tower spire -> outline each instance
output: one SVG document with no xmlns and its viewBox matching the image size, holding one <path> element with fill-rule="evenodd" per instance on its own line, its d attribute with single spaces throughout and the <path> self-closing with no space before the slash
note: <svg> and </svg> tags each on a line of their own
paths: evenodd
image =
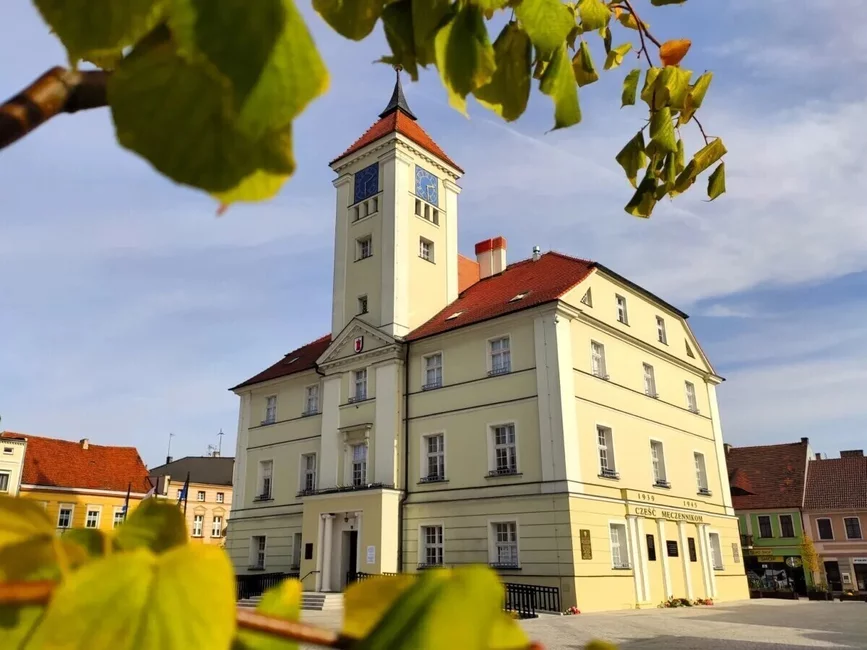
<svg viewBox="0 0 867 650">
<path fill-rule="evenodd" d="M 396 80 L 392 96 L 384 111 L 378 117 L 383 118 L 395 111 L 400 110 L 413 120 L 417 119 L 409 107 L 403 91 L 400 76 L 402 68 L 399 64 L 394 66 L 396 73 Z"/>
</svg>

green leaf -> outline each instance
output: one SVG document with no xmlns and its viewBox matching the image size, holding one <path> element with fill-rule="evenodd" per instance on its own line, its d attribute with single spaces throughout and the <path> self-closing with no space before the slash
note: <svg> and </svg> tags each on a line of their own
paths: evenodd
<svg viewBox="0 0 867 650">
<path fill-rule="evenodd" d="M 234 100 L 233 108 L 238 114 L 237 127 L 256 140 L 271 131 L 281 130 L 291 123 L 313 99 L 324 93 L 328 85 L 328 74 L 304 21 L 293 0 L 257 0 L 253 4 L 246 0 L 173 0 L 170 24 L 179 53 L 194 65 L 202 56 L 230 82 Z"/>
<path fill-rule="evenodd" d="M 667 106 L 657 111 L 652 112 L 650 120 L 650 139 L 653 150 L 667 153 L 677 151 L 677 144 L 671 112 Z"/>
<path fill-rule="evenodd" d="M 383 0 L 313 0 L 313 7 L 332 28 L 344 37 L 358 41 L 363 39 L 371 33 L 383 10 Z"/>
<path fill-rule="evenodd" d="M 671 188 L 673 188 L 675 183 L 678 172 L 676 168 L 677 166 L 677 152 L 671 152 L 665 155 L 662 173 L 662 180 L 664 184 L 661 188 L 667 192 Z M 658 194 L 657 198 L 661 198 L 658 191 Z M 680 146 L 678 142 L 678 147 Z"/>
<path fill-rule="evenodd" d="M 477 89 L 473 94 L 479 102 L 501 116 L 507 121 L 513 121 L 522 115 L 526 109 L 530 93 L 530 75 L 532 48 L 531 42 L 526 32 L 518 23 L 510 22 L 502 29 L 493 46 L 495 57 L 496 70 L 489 83 Z"/>
<path fill-rule="evenodd" d="M 636 101 L 637 87 L 641 71 L 640 69 L 634 69 L 629 72 L 624 81 L 622 95 L 622 103 L 621 108 L 628 105 L 634 105 Z"/>
<path fill-rule="evenodd" d="M 152 498 L 143 500 L 130 514 L 126 520 L 116 529 L 116 545 L 123 550 L 130 550 L 140 548 L 147 548 L 157 553 L 186 544 L 188 540 L 186 524 L 181 510 L 175 503 Z"/>
<path fill-rule="evenodd" d="M 657 202 L 656 194 L 657 186 L 657 179 L 648 171 L 632 198 L 625 208 L 626 212 L 634 216 L 648 218 L 651 214 Z"/>
<path fill-rule="evenodd" d="M 654 97 L 654 91 L 656 82 L 661 71 L 661 68 L 653 67 L 647 69 L 645 77 L 645 82 L 640 97 L 644 101 L 653 108 L 652 104 Z"/>
<path fill-rule="evenodd" d="M 638 30 L 638 22 L 630 11 L 619 10 L 616 14 L 617 19 L 624 27 L 635 30 Z M 645 29 L 649 29 L 649 24 L 643 21 L 641 22 Z"/>
<path fill-rule="evenodd" d="M 685 98 L 682 112 L 679 119 L 679 125 L 685 124 L 692 118 L 696 111 L 702 104 L 707 91 L 712 80 L 712 73 L 705 71 L 690 88 Z"/>
<path fill-rule="evenodd" d="M 381 576 L 354 583 L 347 588 L 344 594 L 344 616 L 342 633 L 346 636 L 358 639 L 366 637 L 394 604 L 415 584 L 416 576 L 409 574 L 403 574 L 395 576 Z"/>
<path fill-rule="evenodd" d="M 7 650 L 25 650 L 31 635 L 35 629 L 40 623 L 46 607 L 42 605 L 0 605 L 0 648 Z"/>
<path fill-rule="evenodd" d="M 494 50 L 488 38 L 487 28 L 480 8 L 473 5 L 465 5 L 457 13 L 452 20 L 439 30 L 435 38 L 436 60 L 441 79 L 449 94 L 449 103 L 466 116 L 466 96 L 490 81 L 495 69 L 495 61 Z"/>
<path fill-rule="evenodd" d="M 413 31 L 416 57 L 419 65 L 425 66 L 435 62 L 434 38 L 437 32 L 449 14 L 450 8 L 449 0 L 412 0 Z"/>
<path fill-rule="evenodd" d="M 612 49 L 612 33 L 609 27 L 606 26 L 602 32 L 603 44 L 605 49 L 606 55 L 609 55 Z"/>
<path fill-rule="evenodd" d="M 83 549 L 89 558 L 95 558 L 104 556 L 111 548 L 111 540 L 109 534 L 98 529 L 79 528 L 65 531 L 63 538 L 63 542 L 75 544 Z"/>
<path fill-rule="evenodd" d="M 622 64 L 624 57 L 632 48 L 632 44 L 627 42 L 609 51 L 604 65 L 604 69 L 607 70 L 613 69 Z"/>
<path fill-rule="evenodd" d="M 708 195 L 710 200 L 712 201 L 721 195 L 726 192 L 725 167 L 725 163 L 723 162 L 712 172 L 708 179 Z"/>
<path fill-rule="evenodd" d="M 645 144 L 642 131 L 639 131 L 625 146 L 617 155 L 616 160 L 624 170 L 632 186 L 636 187 L 638 171 L 645 167 L 648 161 L 645 151 Z"/>
<path fill-rule="evenodd" d="M 682 193 L 694 183 L 698 176 L 722 158 L 727 152 L 727 151 L 721 139 L 717 138 L 708 144 L 699 151 L 687 165 L 685 169 L 679 174 L 675 184 L 675 189 L 678 193 Z"/>
<path fill-rule="evenodd" d="M 594 66 L 589 48 L 583 39 L 578 51 L 572 59 L 572 67 L 575 78 L 579 87 L 595 82 L 599 79 L 599 75 Z"/>
<path fill-rule="evenodd" d="M 235 632 L 235 587 L 232 567 L 225 552 L 217 547 L 198 545 L 179 547 L 158 556 L 145 549 L 111 555 L 92 562 L 75 572 L 57 589 L 31 642 L 33 648 L 65 648 L 69 650 L 88 650 L 94 648 L 110 648 L 114 650 L 137 650 L 149 648 L 228 648 Z"/>
<path fill-rule="evenodd" d="M 51 540 L 54 535 L 55 529 L 43 508 L 39 506 L 36 502 L 25 499 L 0 495 L 0 548 L 25 543 L 39 543 L 46 539 Z"/>
<path fill-rule="evenodd" d="M 668 105 L 675 109 L 682 109 L 688 92 L 690 87 L 689 83 L 693 72 L 674 66 L 666 66 L 663 70 L 656 82 L 657 88 L 665 88 L 666 92 Z"/>
<path fill-rule="evenodd" d="M 675 169 L 677 174 L 681 173 L 685 167 L 685 149 L 684 144 L 682 139 L 678 139 L 677 144 L 677 150 L 675 154 Z"/>
<path fill-rule="evenodd" d="M 554 53 L 540 81 L 540 88 L 541 92 L 551 97 L 554 102 L 555 110 L 555 123 L 554 130 L 574 125 L 581 121 L 581 115 L 577 89 L 577 84 L 564 43 Z"/>
<path fill-rule="evenodd" d="M 136 43 L 162 21 L 166 3 L 162 0 L 127 0 L 120 2 L 112 0 L 33 0 L 44 19 L 66 47 L 70 60 L 74 62 L 80 59 L 113 61 L 121 55 L 123 48 Z"/>
<path fill-rule="evenodd" d="M 543 58 L 547 60 L 559 47 L 565 44 L 565 40 L 575 24 L 574 14 L 559 0 L 523 0 L 515 9 L 516 16 L 523 25 L 535 47 L 538 48 Z"/>
<path fill-rule="evenodd" d="M 578 13 L 582 26 L 585 31 L 600 29 L 607 26 L 611 17 L 611 11 L 605 3 L 601 0 L 580 0 L 578 6 Z"/>
<path fill-rule="evenodd" d="M 496 10 L 504 8 L 508 3 L 509 5 L 510 0 L 469 0 L 470 3 L 478 6 L 485 11 Z"/>
<path fill-rule="evenodd" d="M 412 0 L 405 0 L 387 5 L 382 14 L 383 28 L 392 54 L 381 59 L 384 62 L 393 65 L 399 65 L 409 74 L 413 81 L 417 81 L 418 77 L 417 57 L 415 47 L 412 8 Z"/>
<path fill-rule="evenodd" d="M 258 613 L 283 620 L 298 621 L 300 616 L 302 596 L 302 584 L 297 580 L 291 579 L 284 581 L 277 586 L 266 591 L 256 609 Z M 293 650 L 299 647 L 297 643 L 268 634 L 242 630 L 238 634 L 233 650 Z"/>
<path fill-rule="evenodd" d="M 229 192 L 260 169 L 287 179 L 295 169 L 288 138 L 270 134 L 256 141 L 238 128 L 231 109 L 231 89 L 227 81 L 206 64 L 194 64 L 179 56 L 169 44 L 163 44 L 126 58 L 110 78 L 108 94 L 118 139 L 121 145 L 143 156 L 158 170 L 173 180 L 214 193 Z M 258 200 L 270 198 L 269 194 L 252 197 Z"/>
<path fill-rule="evenodd" d="M 56 579 L 60 577 L 61 567 L 67 568 L 86 559 L 85 554 L 75 545 L 65 543 L 55 535 L 55 528 L 42 507 L 30 500 L 0 495 L 0 580 L 16 581 L 21 580 Z"/>
</svg>

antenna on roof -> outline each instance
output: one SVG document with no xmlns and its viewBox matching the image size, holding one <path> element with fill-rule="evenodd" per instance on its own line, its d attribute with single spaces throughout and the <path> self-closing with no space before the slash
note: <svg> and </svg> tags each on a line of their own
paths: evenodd
<svg viewBox="0 0 867 650">
<path fill-rule="evenodd" d="M 225 434 L 224 433 L 220 427 L 220 430 L 218 434 L 218 441 L 217 456 L 221 456 L 222 439 Z"/>
<path fill-rule="evenodd" d="M 172 462 L 171 449 L 172 438 L 173 438 L 175 434 L 171 433 L 169 433 L 168 449 L 167 452 L 166 463 L 168 464 Z"/>
</svg>

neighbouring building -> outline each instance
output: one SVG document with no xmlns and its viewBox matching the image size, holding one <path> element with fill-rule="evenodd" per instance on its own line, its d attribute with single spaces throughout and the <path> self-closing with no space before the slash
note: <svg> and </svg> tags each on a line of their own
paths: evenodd
<svg viewBox="0 0 867 650">
<path fill-rule="evenodd" d="M 187 457 L 173 461 L 169 456 L 166 464 L 150 469 L 151 480 L 157 487 L 157 496 L 178 502 L 181 498 L 188 475 L 190 480 L 186 501 L 186 517 L 190 538 L 195 542 L 210 544 L 222 544 L 232 505 L 233 491 L 232 485 L 234 458 L 215 456 Z"/>
<path fill-rule="evenodd" d="M 813 583 L 802 567 L 801 552 L 804 528 L 801 514 L 804 503 L 805 486 L 809 459 L 811 455 L 809 440 L 803 437 L 799 443 L 743 447 L 727 447 L 726 460 L 733 504 L 738 518 L 747 576 L 754 585 L 769 589 L 781 586 L 791 587 L 799 593 L 806 594 L 807 586 Z"/>
<path fill-rule="evenodd" d="M 17 434 L 8 433 L 1 436 L 0 455 L 0 494 L 14 496 L 18 494 L 22 478 L 27 442 L 26 438 Z"/>
<path fill-rule="evenodd" d="M 86 438 L 77 442 L 18 433 L 4 432 L 0 435 L 0 447 L 17 440 L 26 440 L 19 496 L 40 503 L 60 532 L 71 527 L 109 529 L 116 527 L 124 520 L 128 496 L 130 511 L 145 497 L 152 487 L 148 477 L 148 472 L 136 449 L 131 447 L 93 445 Z"/>
<path fill-rule="evenodd" d="M 407 105 L 398 81 L 390 103 L 367 132 L 333 162 L 336 208 L 333 304 L 331 332 L 293 351 L 233 389 L 240 399 L 234 506 L 226 544 L 238 574 L 299 571 L 307 590 L 339 591 L 358 573 L 413 572 L 432 567 L 486 562 L 498 570 L 505 581 L 557 588 L 564 607 L 598 610 L 654 606 L 669 596 L 729 600 L 748 597 L 739 539 L 726 470 L 716 388 L 720 381 L 679 309 L 599 263 L 547 251 L 507 265 L 507 243 L 500 236 L 477 243 L 473 260 L 457 253 L 461 168 L 429 137 Z"/>
<path fill-rule="evenodd" d="M 862 450 L 840 451 L 840 458 L 822 460 L 818 455 L 809 463 L 804 507 L 805 527 L 813 540 L 820 559 L 820 579 L 833 591 L 867 591 L 867 542 L 864 538 L 862 523 L 867 525 L 867 461 Z"/>
</svg>

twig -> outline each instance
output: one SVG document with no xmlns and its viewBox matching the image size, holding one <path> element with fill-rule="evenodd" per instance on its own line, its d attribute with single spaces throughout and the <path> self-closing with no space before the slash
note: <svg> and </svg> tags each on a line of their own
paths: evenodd
<svg viewBox="0 0 867 650">
<path fill-rule="evenodd" d="M 709 144 L 710 140 L 703 127 L 703 126 L 694 113 L 691 119 L 697 124 L 706 144 Z"/>
<path fill-rule="evenodd" d="M 638 56 L 640 57 L 641 53 L 644 53 L 649 65 L 653 68 L 653 64 L 646 46 L 643 24 L 640 18 L 632 6 L 630 0 L 621 0 L 624 2 L 625 6 L 631 14 L 636 22 L 636 28 L 639 34 L 641 45 L 641 47 L 638 52 Z"/>
<path fill-rule="evenodd" d="M 106 82 L 109 74 L 101 70 L 79 71 L 66 69 L 61 67 L 54 67 L 46 72 L 20 93 L 0 105 L 0 150 L 11 144 L 53 117 L 61 113 L 73 113 L 77 111 L 107 106 Z"/>
</svg>

